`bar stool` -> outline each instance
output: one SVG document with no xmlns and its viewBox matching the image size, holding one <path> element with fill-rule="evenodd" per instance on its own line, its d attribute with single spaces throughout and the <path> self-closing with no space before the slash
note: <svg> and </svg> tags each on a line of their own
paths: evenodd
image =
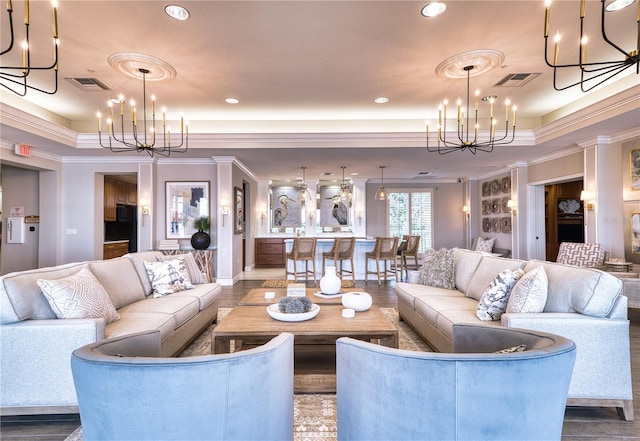
<svg viewBox="0 0 640 441">
<path fill-rule="evenodd" d="M 293 239 L 293 245 L 291 251 L 286 254 L 286 270 L 285 279 L 288 279 L 288 275 L 293 275 L 295 282 L 297 282 L 299 277 L 303 277 L 307 280 L 309 280 L 309 275 L 317 286 L 316 273 L 316 265 L 315 261 L 316 249 L 316 238 L 297 238 L 299 237 Z M 300 260 L 304 262 L 304 271 L 298 271 L 297 264 Z M 289 259 L 293 261 L 293 271 L 289 271 L 288 264 Z M 309 270 L 309 260 L 312 264 L 312 271 Z"/>
<path fill-rule="evenodd" d="M 327 259 L 332 260 L 337 268 L 337 273 L 340 278 L 342 278 L 344 273 L 350 274 L 355 283 L 354 264 L 353 258 L 356 242 L 355 237 L 346 237 L 344 238 L 335 238 L 331 250 L 328 252 L 323 253 L 323 258 L 322 273 L 324 276 L 325 270 L 325 263 Z M 343 262 L 348 260 L 350 263 L 350 270 L 343 269 Z"/>
<path fill-rule="evenodd" d="M 408 272 L 409 268 L 407 262 L 407 257 L 413 258 L 413 262 L 412 269 L 417 270 L 419 269 L 418 255 L 418 251 L 420 240 L 420 236 L 408 236 L 406 240 L 406 249 L 402 250 L 400 254 L 401 259 L 401 277 L 403 276 L 402 271 L 405 271 L 408 278 Z"/>
<path fill-rule="evenodd" d="M 367 267 L 365 283 L 368 283 L 368 274 L 376 274 L 378 282 L 378 285 L 381 285 L 381 279 L 383 276 L 386 282 L 388 277 L 395 277 L 397 282 L 399 281 L 398 270 L 399 270 L 397 249 L 398 247 L 398 237 L 376 237 L 376 242 L 373 250 L 365 254 Z M 376 271 L 369 271 L 369 259 L 375 260 L 376 266 Z M 384 264 L 381 272 L 380 266 L 380 261 Z"/>
</svg>

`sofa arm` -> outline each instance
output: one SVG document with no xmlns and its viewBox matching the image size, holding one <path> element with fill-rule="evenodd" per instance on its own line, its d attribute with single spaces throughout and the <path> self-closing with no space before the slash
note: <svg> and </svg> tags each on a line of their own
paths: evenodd
<svg viewBox="0 0 640 441">
<path fill-rule="evenodd" d="M 3 414 L 35 413 L 32 408 L 52 406 L 76 406 L 77 402 L 71 374 L 70 361 L 72 350 L 104 338 L 105 332 L 105 319 L 51 319 L 49 320 L 28 320 L 12 324 L 0 326 L 0 356 L 1 360 L 0 403 Z M 23 412 L 18 408 L 25 408 Z"/>
<path fill-rule="evenodd" d="M 501 322 L 504 326 L 537 330 L 559 335 L 570 339 L 576 344 L 577 350 L 576 362 L 569 391 L 569 398 L 610 399 L 632 400 L 630 356 L 629 321 L 591 317 L 576 313 L 508 313 L 502 315 Z"/>
</svg>

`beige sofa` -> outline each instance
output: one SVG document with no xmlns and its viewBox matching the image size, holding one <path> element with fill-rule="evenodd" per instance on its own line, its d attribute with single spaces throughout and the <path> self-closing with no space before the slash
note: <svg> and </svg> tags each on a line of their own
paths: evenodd
<svg viewBox="0 0 640 441">
<path fill-rule="evenodd" d="M 221 288 L 218 283 L 199 283 L 193 288 L 158 298 L 151 297 L 152 287 L 143 262 L 163 260 L 163 253 L 148 251 L 108 260 L 71 263 L 53 267 L 12 273 L 0 277 L 0 344 L 1 370 L 0 409 L 2 415 L 50 413 L 78 413 L 77 401 L 70 368 L 71 351 L 84 345 L 104 339 L 149 330 L 159 330 L 161 338 L 161 356 L 171 356 L 177 354 L 216 319 Z M 104 288 L 120 317 L 117 321 L 107 324 L 104 318 L 58 319 L 37 283 L 38 279 L 60 279 L 76 273 L 84 268 L 88 269 Z"/>
<path fill-rule="evenodd" d="M 452 326 L 457 323 L 475 323 L 531 329 L 560 335 L 575 341 L 577 348 L 577 358 L 570 386 L 568 404 L 573 405 L 616 407 L 622 418 L 633 421 L 633 402 L 630 361 L 629 324 L 627 317 L 627 299 L 622 293 L 622 282 L 612 275 L 596 269 L 584 268 L 539 261 L 526 261 L 487 256 L 481 253 L 460 249 L 455 249 L 455 289 L 438 288 L 417 283 L 398 283 L 395 290 L 398 296 L 399 317 L 406 322 L 434 349 L 441 352 L 452 352 Z M 530 271 L 539 266 L 543 267 L 548 278 L 548 296 L 542 313 L 504 313 L 498 321 L 482 321 L 477 318 L 476 311 L 480 298 L 493 279 L 504 269 Z"/>
</svg>

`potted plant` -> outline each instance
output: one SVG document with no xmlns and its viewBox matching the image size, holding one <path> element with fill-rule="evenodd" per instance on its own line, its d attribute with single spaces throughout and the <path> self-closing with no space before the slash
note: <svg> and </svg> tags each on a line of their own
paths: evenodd
<svg viewBox="0 0 640 441">
<path fill-rule="evenodd" d="M 193 220 L 193 225 L 198 231 L 192 235 L 191 240 L 191 244 L 194 249 L 199 250 L 203 250 L 208 248 L 211 242 L 210 235 L 205 231 L 209 231 L 210 225 L 209 216 L 202 216 Z"/>
</svg>

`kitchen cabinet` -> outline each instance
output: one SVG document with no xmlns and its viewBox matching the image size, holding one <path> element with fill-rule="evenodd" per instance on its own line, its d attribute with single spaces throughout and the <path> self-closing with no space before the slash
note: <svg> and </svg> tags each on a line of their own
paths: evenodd
<svg viewBox="0 0 640 441">
<path fill-rule="evenodd" d="M 275 268 L 285 266 L 285 247 L 283 238 L 256 238 L 255 243 L 256 255 L 255 264 L 257 268 L 266 268 L 270 267 Z"/>
<path fill-rule="evenodd" d="M 118 204 L 129 205 L 137 205 L 137 188 L 136 184 L 130 182 L 117 180 L 116 182 L 117 186 L 117 193 L 116 200 Z"/>
<path fill-rule="evenodd" d="M 108 242 L 103 244 L 103 259 L 111 259 L 123 256 L 129 252 L 129 241 L 119 241 L 115 242 Z"/>
<path fill-rule="evenodd" d="M 104 221 L 116 221 L 116 216 L 117 212 L 116 209 L 117 201 L 116 203 L 117 195 L 117 181 L 110 178 L 105 177 L 104 182 Z"/>
</svg>

